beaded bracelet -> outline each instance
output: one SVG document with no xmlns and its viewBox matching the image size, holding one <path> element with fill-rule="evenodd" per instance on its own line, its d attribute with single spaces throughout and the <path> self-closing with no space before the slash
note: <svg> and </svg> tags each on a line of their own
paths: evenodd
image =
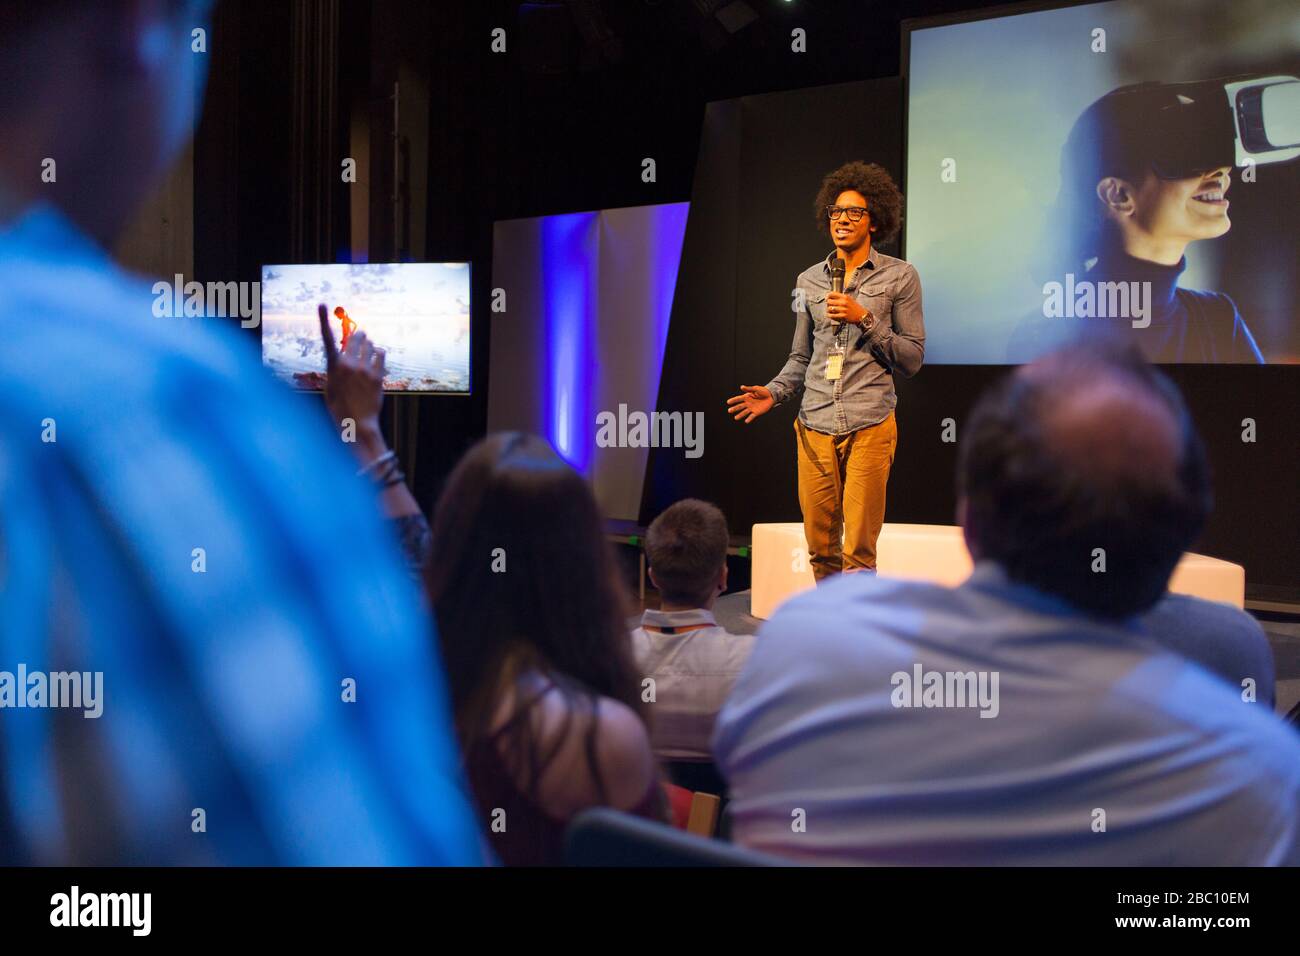
<svg viewBox="0 0 1300 956">
<path fill-rule="evenodd" d="M 396 458 L 396 453 L 391 449 L 362 468 L 357 471 L 357 477 L 367 476 L 370 472 L 378 470 L 390 462 L 395 462 Z"/>
</svg>

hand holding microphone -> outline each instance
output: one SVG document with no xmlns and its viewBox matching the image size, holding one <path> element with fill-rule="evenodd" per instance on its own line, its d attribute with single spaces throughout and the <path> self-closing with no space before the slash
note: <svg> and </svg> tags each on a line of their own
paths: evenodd
<svg viewBox="0 0 1300 956">
<path fill-rule="evenodd" d="M 846 323 L 858 324 L 872 317 L 870 312 L 855 299 L 849 295 L 839 292 L 832 292 L 827 294 L 826 300 L 826 316 L 828 320 L 839 323 Z"/>
<path fill-rule="evenodd" d="M 852 297 L 844 293 L 845 269 L 844 260 L 837 257 L 831 265 L 832 291 L 826 295 L 826 318 L 832 322 L 858 324 L 871 315 L 869 311 Z"/>
</svg>

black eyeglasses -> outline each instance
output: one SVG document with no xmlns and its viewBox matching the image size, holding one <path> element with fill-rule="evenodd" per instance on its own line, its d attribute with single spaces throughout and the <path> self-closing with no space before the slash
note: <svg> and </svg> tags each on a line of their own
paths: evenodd
<svg viewBox="0 0 1300 956">
<path fill-rule="evenodd" d="M 855 223 L 861 220 L 868 210 L 864 207 L 844 207 L 829 205 L 824 208 L 829 219 L 834 220 L 838 219 L 843 214 L 847 213 L 849 220 Z"/>
</svg>

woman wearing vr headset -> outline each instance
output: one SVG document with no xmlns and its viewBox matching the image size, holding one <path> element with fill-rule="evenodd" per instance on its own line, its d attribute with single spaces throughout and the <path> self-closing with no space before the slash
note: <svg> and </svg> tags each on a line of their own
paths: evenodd
<svg viewBox="0 0 1300 956">
<path fill-rule="evenodd" d="M 1071 314 L 1094 315 L 1078 333 L 1116 335 L 1135 343 L 1151 362 L 1263 363 L 1263 356 L 1233 300 L 1227 294 L 1183 288 L 1178 284 L 1186 267 L 1185 249 L 1194 241 L 1216 239 L 1230 230 L 1229 199 L 1235 155 L 1235 131 L 1221 81 L 1181 84 L 1144 83 L 1115 90 L 1090 105 L 1075 123 L 1063 152 L 1061 189 L 1054 229 L 1063 240 L 1053 278 L 1068 279 L 1067 289 L 1084 288 L 1098 305 L 1108 300 L 1129 303 L 1119 316 L 1099 307 Z M 1022 361 L 1060 341 L 1071 320 L 1035 318 L 1016 335 L 1011 358 Z"/>
</svg>

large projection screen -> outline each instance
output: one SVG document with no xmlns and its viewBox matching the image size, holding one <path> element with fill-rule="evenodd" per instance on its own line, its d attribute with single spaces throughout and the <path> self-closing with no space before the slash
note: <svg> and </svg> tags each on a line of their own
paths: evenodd
<svg viewBox="0 0 1300 956">
<path fill-rule="evenodd" d="M 1164 363 L 1300 363 L 1300 130 L 1300 5 L 1291 0 L 1120 0 L 957 22 L 912 24 L 904 38 L 907 90 L 905 255 L 919 270 L 926 294 L 927 364 L 1003 364 L 1026 360 L 1073 337 L 1111 333 L 1137 344 L 1151 360 Z"/>
</svg>

